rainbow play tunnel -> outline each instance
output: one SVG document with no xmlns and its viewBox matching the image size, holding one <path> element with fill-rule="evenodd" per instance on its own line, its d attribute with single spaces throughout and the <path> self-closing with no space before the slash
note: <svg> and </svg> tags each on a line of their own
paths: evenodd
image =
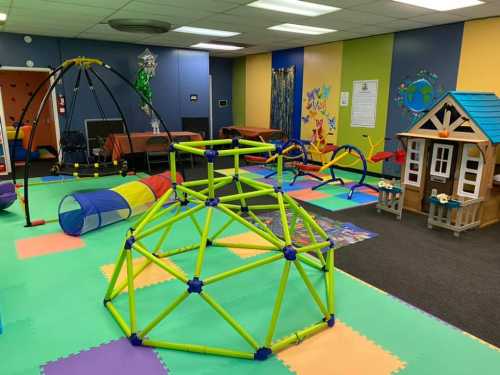
<svg viewBox="0 0 500 375">
<path fill-rule="evenodd" d="M 172 186 L 170 172 L 166 172 L 139 180 L 122 184 L 114 188 L 88 192 L 76 192 L 65 196 L 61 201 L 59 207 L 59 223 L 64 232 L 69 235 L 78 236 L 141 213 L 146 210 Z M 178 173 L 176 182 L 182 182 L 182 177 Z"/>
</svg>

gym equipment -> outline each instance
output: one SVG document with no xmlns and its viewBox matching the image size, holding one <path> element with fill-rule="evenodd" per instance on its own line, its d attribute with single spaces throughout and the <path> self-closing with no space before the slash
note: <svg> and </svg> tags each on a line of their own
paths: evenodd
<svg viewBox="0 0 500 375">
<path fill-rule="evenodd" d="M 77 192 L 66 195 L 61 201 L 59 207 L 59 222 L 61 227 L 66 234 L 74 236 L 79 236 L 105 226 L 128 218 L 144 212 L 172 186 L 170 173 L 165 173 L 152 176 L 143 179 L 122 184 L 114 188 L 87 192 Z M 182 176 L 178 173 L 176 183 L 182 182 Z"/>
<path fill-rule="evenodd" d="M 32 157 L 31 153 L 34 139 L 41 114 L 46 106 L 53 90 L 65 75 L 74 68 L 78 68 L 77 75 L 73 91 L 73 95 L 68 113 L 68 120 L 63 134 L 71 131 L 71 123 L 80 86 L 81 77 L 83 73 L 102 118 L 106 118 L 93 84 L 92 77 L 97 79 L 110 97 L 123 123 L 129 141 L 130 149 L 133 153 L 133 148 L 124 112 L 104 79 L 94 68 L 101 68 L 117 77 L 136 93 L 141 100 L 147 103 L 160 122 L 170 141 L 172 140 L 170 133 L 163 120 L 149 100 L 135 88 L 134 84 L 119 72 L 101 60 L 92 58 L 78 57 L 65 61 L 55 69 L 51 73 L 36 89 L 26 104 L 19 120 L 20 126 L 16 127 L 15 142 L 18 138 L 20 130 L 34 98 L 48 82 L 51 82 L 50 87 L 44 95 L 32 124 L 25 161 L 23 190 L 24 188 L 24 195 L 22 199 L 27 227 L 44 224 L 45 220 L 31 220 L 29 204 L 29 181 Z M 104 163 L 66 163 L 62 162 L 54 167 L 54 174 L 63 174 L 74 175 L 78 177 L 98 177 L 102 175 L 117 174 L 127 175 L 124 171 L 125 165 L 119 161 L 113 161 L 108 164 Z M 16 160 L 16 146 L 11 149 L 12 155 L 11 160 Z M 13 167 L 12 176 L 13 183 L 16 184 L 16 171 Z"/>
<path fill-rule="evenodd" d="M 176 152 L 188 152 L 206 158 L 208 179 L 184 182 L 172 186 L 128 231 L 119 251 L 119 255 L 104 298 L 104 304 L 132 345 L 152 347 L 257 360 L 264 360 L 274 353 L 299 342 L 311 335 L 334 325 L 334 242 L 306 211 L 291 197 L 283 192 L 283 155 L 278 148 L 277 161 L 277 184 L 274 186 L 251 179 L 239 174 L 240 156 L 276 151 L 276 145 L 237 138 L 228 139 L 172 143 L 170 155 L 170 170 L 173 179 L 176 174 Z M 283 266 L 273 310 L 265 337 L 258 340 L 229 313 L 211 294 L 212 284 L 228 281 L 231 277 L 279 261 Z M 201 298 L 248 343 L 249 349 L 245 351 L 197 344 L 180 343 L 154 338 L 154 329 L 188 298 Z M 136 314 L 142 309 L 136 309 L 134 279 L 149 267 L 158 267 L 186 287 L 180 294 L 172 296 L 166 307 L 151 321 L 140 328 L 138 322 L 147 323 Z M 318 318 L 307 327 L 291 333 L 283 338 L 274 339 L 285 291 L 289 283 L 289 275 L 292 267 L 296 268 L 317 309 Z M 217 274 L 207 274 L 208 260 L 204 255 L 214 247 L 268 250 L 258 259 Z M 268 246 L 250 243 L 227 243 L 217 238 L 236 221 L 268 242 Z M 191 220 L 196 228 L 192 236 L 198 237 L 192 244 L 178 248 L 169 249 L 169 240 L 175 233 L 176 226 L 183 225 L 183 220 Z M 273 233 L 256 214 L 259 210 L 279 210 L 283 236 Z M 193 252 L 194 272 L 188 276 L 162 259 Z M 219 177 L 214 177 L 214 162 L 216 157 L 234 157 L 234 175 Z M 292 241 L 293 230 L 300 218 L 308 230 L 310 242 L 306 244 L 297 244 Z M 123 315 L 113 301 L 126 287 L 128 298 L 128 314 Z M 221 195 L 220 189 L 233 183 L 239 193 L 231 195 Z M 274 202 L 269 204 L 253 204 L 252 199 L 264 196 L 272 198 Z M 224 224 L 215 228 L 212 218 L 217 213 L 225 217 Z M 318 274 L 313 283 L 303 265 L 313 268 Z M 198 321 L 201 317 L 186 313 L 185 318 Z M 117 282 L 121 271 L 126 273 L 125 281 Z M 215 150 L 214 146 L 233 146 L 229 149 Z M 168 206 L 164 205 L 174 195 L 175 203 Z M 324 286 L 326 292 L 319 293 L 315 288 Z M 288 293 L 294 293 L 295 285 L 290 285 Z M 316 252 L 317 259 L 310 256 L 308 252 Z M 280 317 L 284 319 L 293 318 L 293 314 Z M 204 218 L 204 223 L 197 222 L 200 216 Z M 288 220 L 287 209 L 293 214 Z M 244 192 L 243 185 L 252 190 Z M 204 338 L 201 328 L 199 337 Z M 141 265 L 135 266 L 137 258 Z"/>
<path fill-rule="evenodd" d="M 15 186 L 15 185 L 9 182 L 3 182 L 5 183 L 0 183 L 0 211 L 9 207 L 16 201 L 17 197 Z"/>
</svg>

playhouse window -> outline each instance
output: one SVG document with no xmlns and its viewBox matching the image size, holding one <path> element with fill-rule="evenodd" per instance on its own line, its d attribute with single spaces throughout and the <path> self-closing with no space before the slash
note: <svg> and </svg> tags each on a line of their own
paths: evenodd
<svg viewBox="0 0 500 375">
<path fill-rule="evenodd" d="M 421 178 L 423 158 L 425 142 L 424 140 L 410 140 L 408 143 L 408 156 L 406 161 L 405 176 L 405 184 L 416 186 L 419 186 Z"/>
<path fill-rule="evenodd" d="M 483 158 L 477 147 L 472 144 L 464 144 L 463 150 L 458 187 L 458 195 L 460 196 L 472 198 L 478 198 L 482 173 L 483 163 Z"/>
<path fill-rule="evenodd" d="M 453 153 L 453 145 L 450 145 L 435 143 L 433 148 L 433 152 L 431 164 L 431 175 L 439 177 L 448 178 L 450 177 L 451 166 Z"/>
</svg>

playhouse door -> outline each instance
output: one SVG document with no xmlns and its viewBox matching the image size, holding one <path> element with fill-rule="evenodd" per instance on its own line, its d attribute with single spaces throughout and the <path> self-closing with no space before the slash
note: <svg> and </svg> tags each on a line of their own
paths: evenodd
<svg viewBox="0 0 500 375">
<path fill-rule="evenodd" d="M 422 203 L 423 212 L 428 212 L 429 207 L 428 200 L 433 188 L 437 190 L 438 194 L 443 193 L 450 195 L 453 193 L 454 178 L 457 159 L 458 144 L 447 142 L 438 141 L 430 143 L 427 155 L 428 156 L 427 165 L 425 191 Z"/>
</svg>

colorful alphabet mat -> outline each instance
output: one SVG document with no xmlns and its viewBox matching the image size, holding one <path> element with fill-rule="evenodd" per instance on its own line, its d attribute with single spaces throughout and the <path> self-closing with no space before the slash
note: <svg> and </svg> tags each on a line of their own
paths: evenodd
<svg viewBox="0 0 500 375">
<path fill-rule="evenodd" d="M 336 325 L 261 362 L 168 350 L 134 347 L 129 343 L 102 303 L 109 277 L 125 234 L 130 225 L 127 221 L 108 226 L 79 238 L 67 238 L 56 223 L 25 229 L 20 205 L 16 204 L 0 213 L 0 374 L 5 375 L 135 375 L 139 374 L 222 375 L 284 375 L 288 374 L 311 375 L 417 375 L 428 374 L 451 375 L 500 375 L 500 353 L 498 349 L 338 269 L 335 273 Z M 213 295 L 234 317 L 258 337 L 265 335 L 282 269 L 280 263 L 272 263 L 211 286 Z M 155 333 L 176 341 L 233 348 L 239 348 L 247 344 L 225 321 L 200 299 L 188 298 L 179 309 L 160 325 Z M 169 298 L 186 287 L 158 268 L 148 268 L 137 280 L 136 300 L 142 315 L 154 316 L 165 307 Z M 288 279 L 298 287 L 287 288 L 277 328 L 277 337 L 282 337 L 297 327 L 302 327 L 318 314 L 317 306 L 312 301 L 295 268 Z M 239 254 L 228 248 L 212 247 L 206 254 L 207 272 L 216 273 L 258 260 L 263 254 Z M 54 212 L 54 185 L 40 185 L 32 189 L 34 212 Z M 368 238 L 370 233 L 361 228 L 334 223 L 329 230 L 341 232 L 334 236 L 340 245 L 345 237 L 346 246 L 335 251 L 350 251 L 347 242 Z M 178 247 L 191 243 L 197 231 L 193 222 L 187 219 L 174 229 L 176 234 L 169 246 Z M 188 252 L 168 259 L 170 267 L 192 275 L 197 252 Z M 239 224 L 229 227 L 221 238 L 250 235 L 246 228 Z M 115 177 L 92 180 L 92 189 L 122 183 L 124 179 Z M 306 272 L 314 284 L 321 288 L 324 282 L 314 269 L 306 266 Z M 128 300 L 124 293 L 116 298 L 116 306 L 123 313 Z M 57 194 L 64 194 L 78 187 L 68 184 L 57 185 Z M 220 227 L 227 221 L 217 213 L 213 217 L 213 224 Z M 198 216 L 200 223 L 205 217 L 201 212 Z"/>
<path fill-rule="evenodd" d="M 341 170 L 336 170 L 336 176 L 344 179 L 345 185 L 343 186 L 338 182 L 323 186 L 316 190 L 312 190 L 312 188 L 322 182 L 307 176 L 300 177 L 292 186 L 290 183 L 293 178 L 293 172 L 289 170 L 285 170 L 284 177 L 283 190 L 287 192 L 297 200 L 304 201 L 330 211 L 336 211 L 373 203 L 377 202 L 378 192 L 365 187 L 356 190 L 351 199 L 347 199 L 350 187 L 358 182 L 361 176 L 359 173 Z M 264 177 L 273 172 L 273 169 L 264 166 L 257 165 L 253 166 L 247 166 L 240 168 L 240 174 L 258 181 L 273 185 L 277 185 L 275 175 L 268 178 Z M 231 175 L 235 173 L 233 168 L 219 169 L 216 172 L 223 175 Z M 374 186 L 377 186 L 379 179 L 371 176 L 367 176 L 365 182 Z M 317 175 L 325 180 L 330 178 L 330 174 L 322 173 Z"/>
</svg>

